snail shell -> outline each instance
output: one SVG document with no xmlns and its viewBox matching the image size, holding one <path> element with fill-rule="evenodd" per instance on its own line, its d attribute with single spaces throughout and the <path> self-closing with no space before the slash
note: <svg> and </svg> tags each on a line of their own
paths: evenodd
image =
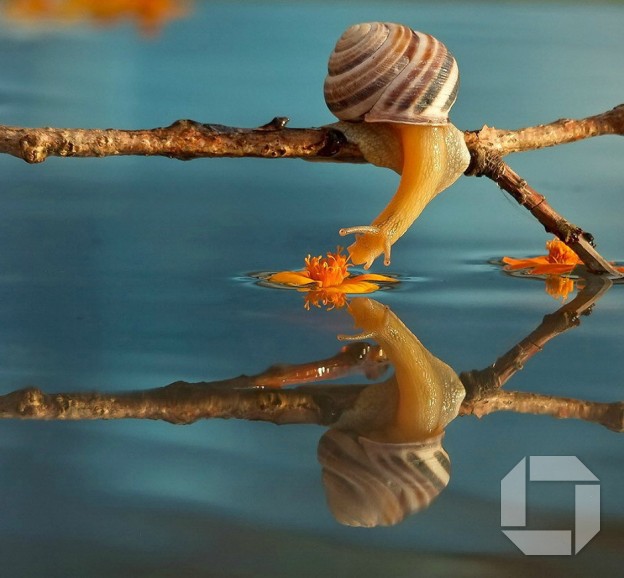
<svg viewBox="0 0 624 578">
<path fill-rule="evenodd" d="M 335 116 L 345 121 L 390 122 L 410 124 L 443 125 L 448 124 L 448 113 L 456 98 L 459 85 L 459 71 L 455 59 L 442 42 L 430 35 L 415 31 L 402 24 L 373 22 L 354 25 L 347 29 L 339 39 L 330 57 L 324 88 L 326 103 Z"/>
<path fill-rule="evenodd" d="M 350 432 L 333 429 L 325 433 L 319 442 L 318 458 L 323 470 L 322 478 L 329 507 L 337 521 L 345 525 L 366 527 L 387 526 L 398 524 L 408 516 L 426 508 L 448 484 L 450 477 L 450 459 L 441 445 L 443 434 L 422 442 L 403 443 L 397 444 L 377 442 Z"/>
</svg>

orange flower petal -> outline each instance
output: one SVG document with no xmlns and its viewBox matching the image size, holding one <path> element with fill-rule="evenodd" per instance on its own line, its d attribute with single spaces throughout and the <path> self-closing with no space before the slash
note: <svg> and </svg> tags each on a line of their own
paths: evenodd
<svg viewBox="0 0 624 578">
<path fill-rule="evenodd" d="M 353 294 L 361 294 L 370 293 L 376 291 L 380 288 L 377 284 L 366 281 L 350 281 L 343 282 L 339 287 L 330 288 L 334 290 L 342 293 Z"/>
<path fill-rule="evenodd" d="M 503 257 L 502 261 L 507 265 L 506 269 L 510 270 L 525 269 L 532 268 L 541 265 L 549 264 L 546 256 L 538 256 L 540 257 L 521 259 L 516 259 L 508 257 Z"/>
<path fill-rule="evenodd" d="M 348 269 L 353 265 L 349 261 L 349 257 L 342 254 L 342 248 L 338 247 L 335 253 L 328 252 L 326 257 L 308 255 L 305 260 L 306 269 L 297 271 L 282 271 L 269 276 L 267 281 L 294 288 L 301 292 L 305 293 L 306 307 L 323 305 L 333 308 L 343 307 L 346 303 L 346 294 L 364 294 L 371 293 L 380 289 L 379 282 L 388 283 L 398 283 L 397 279 L 384 275 L 368 273 L 360 275 L 350 276 Z"/>
<path fill-rule="evenodd" d="M 316 284 L 316 282 L 309 277 L 306 272 L 288 271 L 284 271 L 273 274 L 266 279 L 271 282 L 291 286 L 299 287 L 312 284 Z"/>
<path fill-rule="evenodd" d="M 392 282 L 394 283 L 399 282 L 398 279 L 383 275 L 379 274 L 368 273 L 366 274 L 358 275 L 350 278 L 348 282 L 370 281 L 385 282 Z"/>
<path fill-rule="evenodd" d="M 548 254 L 547 259 L 552 263 L 558 263 L 577 264 L 581 262 L 581 260 L 575 252 L 558 238 L 556 238 L 547 242 L 546 247 L 548 250 Z"/>
<path fill-rule="evenodd" d="M 551 264 L 546 264 L 538 266 L 532 269 L 531 274 L 534 275 L 541 275 L 545 274 L 554 275 L 559 275 L 571 272 L 576 266 L 576 264 L 570 263 L 555 263 Z"/>
</svg>

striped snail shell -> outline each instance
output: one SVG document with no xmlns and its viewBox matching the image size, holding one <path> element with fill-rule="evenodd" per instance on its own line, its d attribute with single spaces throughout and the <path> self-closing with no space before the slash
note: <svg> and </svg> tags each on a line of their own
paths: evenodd
<svg viewBox="0 0 624 578">
<path fill-rule="evenodd" d="M 354 433 L 332 428 L 319 441 L 318 458 L 323 470 L 322 478 L 329 507 L 338 522 L 345 525 L 365 527 L 388 526 L 398 524 L 408 516 L 428 507 L 448 484 L 450 477 L 450 459 L 440 443 L 444 434 L 420 442 L 402 443 L 387 443 L 374 441 Z"/>
<path fill-rule="evenodd" d="M 402 24 L 373 22 L 353 25 L 345 31 L 338 41 L 330 57 L 324 88 L 326 103 L 335 116 L 345 121 L 392 122 L 410 124 L 443 125 L 448 124 L 448 112 L 455 101 L 459 84 L 459 73 L 456 61 L 444 44 L 429 34 L 415 31 Z"/>
</svg>

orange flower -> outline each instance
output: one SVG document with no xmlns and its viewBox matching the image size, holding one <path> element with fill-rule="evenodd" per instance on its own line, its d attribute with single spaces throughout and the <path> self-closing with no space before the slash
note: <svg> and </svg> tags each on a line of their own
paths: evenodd
<svg viewBox="0 0 624 578">
<path fill-rule="evenodd" d="M 527 269 L 530 275 L 536 275 L 550 274 L 559 275 L 571 272 L 578 265 L 583 263 L 575 252 L 559 239 L 556 238 L 546 243 L 548 255 L 524 259 L 515 259 L 508 257 L 503 257 L 502 261 L 506 264 L 505 270 L 514 270 Z"/>
<path fill-rule="evenodd" d="M 527 275 L 545 275 L 546 287 L 546 292 L 554 298 L 565 300 L 570 292 L 575 289 L 575 280 L 562 275 L 571 273 L 576 266 L 582 264 L 582 261 L 575 252 L 559 239 L 556 238 L 546 243 L 547 255 L 523 259 L 515 259 L 508 257 L 503 257 L 502 261 L 506 264 L 505 271 L 511 271 L 526 270 Z M 624 271 L 623 267 L 616 267 L 616 269 Z"/>
<path fill-rule="evenodd" d="M 346 294 L 364 294 L 373 292 L 381 288 L 378 283 L 398 282 L 394 278 L 383 275 L 369 273 L 358 275 L 351 275 L 349 269 L 352 265 L 350 258 L 342 253 L 342 248 L 338 247 L 335 253 L 328 252 L 326 257 L 313 257 L 309 254 L 305 259 L 305 269 L 294 271 L 284 271 L 273 274 L 267 277 L 267 281 L 306 292 L 306 308 L 309 309 L 311 305 L 318 307 L 325 305 L 332 309 L 336 307 L 343 307 L 346 303 Z"/>
</svg>

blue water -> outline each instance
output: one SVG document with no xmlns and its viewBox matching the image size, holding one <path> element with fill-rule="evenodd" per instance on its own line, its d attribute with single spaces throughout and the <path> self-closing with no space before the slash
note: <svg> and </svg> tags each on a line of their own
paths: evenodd
<svg viewBox="0 0 624 578">
<path fill-rule="evenodd" d="M 620 436 L 595 424 L 500 412 L 480 419 L 461 417 L 449 426 L 444 444 L 454 467 L 450 485 L 430 509 L 391 529 L 357 530 L 338 525 L 326 507 L 315 450 L 325 428 L 214 420 L 183 427 L 160 422 L 132 421 L 56 423 L 9 421 L 0 422 L 0 557 L 6 576 L 319 576 L 433 575 L 497 575 L 547 567 L 552 574 L 581 575 L 590 566 L 610 577 L 621 563 L 624 534 L 624 462 Z M 346 311 L 306 311 L 299 293 L 257 287 L 248 273 L 301 267 L 304 255 L 325 253 L 341 242 L 339 227 L 370 222 L 394 191 L 399 177 L 376 167 L 248 159 L 181 162 L 158 158 L 52 159 L 34 167 L 4 155 L 0 159 L 0 393 L 35 384 L 47 392 L 149 389 L 177 381 L 208 381 L 261 372 L 271 364 L 304 362 L 332 356 L 340 346 L 335 334 L 354 331 Z M 155 40 L 142 38 L 131 24 L 109 27 L 0 24 L 0 115 L 5 125 L 142 128 L 166 125 L 179 118 L 240 126 L 259 126 L 277 115 L 291 117 L 291 126 L 318 126 L 333 121 L 321 97 L 326 60 L 336 38 L 352 22 L 374 20 L 401 21 L 440 37 L 457 56 L 463 83 L 451 118 L 459 128 L 515 127 L 598 113 L 623 101 L 624 8 L 616 5 L 459 4 L 197 3 L 191 17 L 170 23 Z M 434 201 L 394 249 L 390 272 L 408 278 L 399 289 L 378 294 L 430 350 L 458 372 L 486 368 L 561 305 L 546 294 L 542 282 L 506 277 L 491 260 L 541 254 L 547 237 L 540 225 L 486 179 L 463 178 Z M 524 455 L 577 455 L 601 481 L 603 530 L 576 558 L 526 559 L 500 531 L 500 480 Z M 607 259 L 624 260 L 621 218 L 624 141 L 608 137 L 508 158 L 511 165 L 569 219 L 593 233 Z M 506 388 L 609 402 L 621 400 L 624 311 L 621 287 L 612 288 L 579 327 L 551 341 Z M 535 515 L 554 526 L 569 527 L 574 497 L 562 490 L 531 494 Z"/>
</svg>

